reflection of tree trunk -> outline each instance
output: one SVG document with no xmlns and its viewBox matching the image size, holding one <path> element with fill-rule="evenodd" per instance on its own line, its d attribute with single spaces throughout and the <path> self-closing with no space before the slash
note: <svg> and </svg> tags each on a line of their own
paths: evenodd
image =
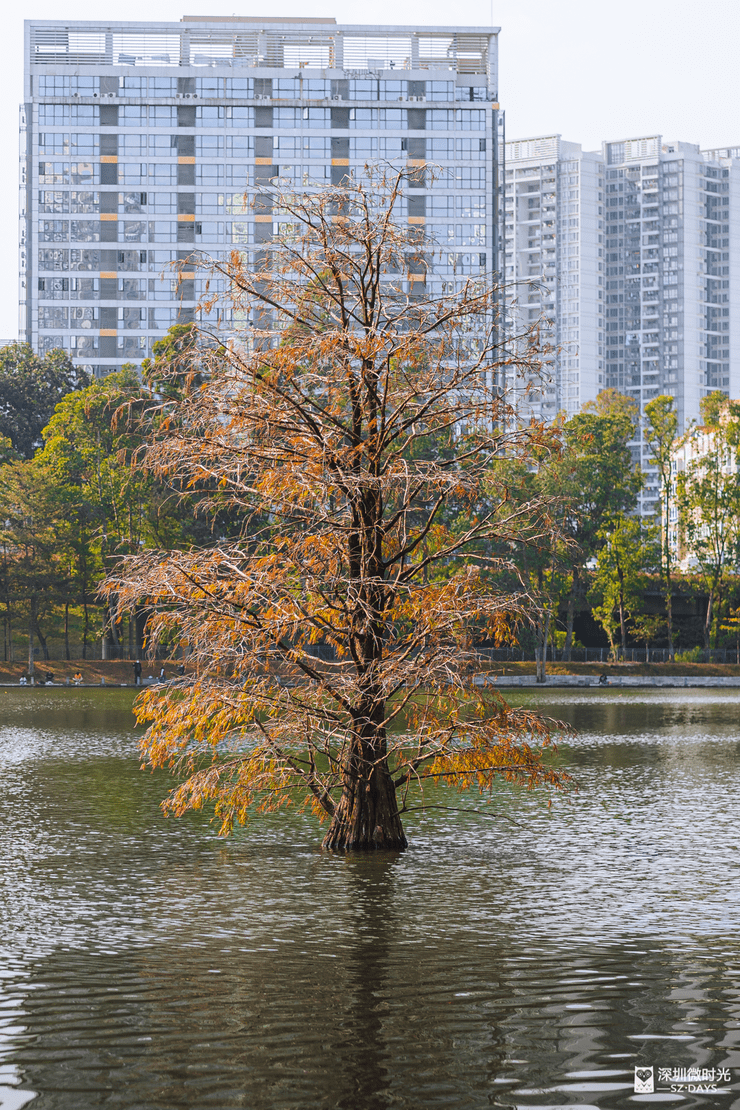
<svg viewBox="0 0 740 1110">
<path fill-rule="evenodd" d="M 346 1033 L 332 1046 L 337 1063 L 335 1075 L 341 1076 L 338 1097 L 331 1103 L 340 1110 L 386 1110 L 393 1100 L 389 1088 L 393 1077 L 387 1065 L 394 1052 L 385 1027 L 387 999 L 394 984 L 390 983 L 389 956 L 395 936 L 393 905 L 395 893 L 393 879 L 394 857 L 384 856 L 355 858 L 350 865 L 346 891 L 357 914 L 353 941 L 348 953 L 348 1004 L 342 1024 Z"/>
</svg>

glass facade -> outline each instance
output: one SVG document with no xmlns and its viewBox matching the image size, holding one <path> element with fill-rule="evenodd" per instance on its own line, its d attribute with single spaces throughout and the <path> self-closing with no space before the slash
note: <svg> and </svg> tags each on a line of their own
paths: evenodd
<svg viewBox="0 0 740 1110">
<path fill-rule="evenodd" d="M 548 348 L 538 378 L 521 378 L 513 365 L 509 377 L 509 386 L 517 395 L 520 414 L 552 421 L 561 410 L 570 417 L 604 388 L 603 283 L 604 279 L 602 203 L 604 168 L 601 155 L 583 152 L 578 144 L 566 142 L 559 135 L 506 143 L 505 198 L 505 274 L 510 334 L 520 337 L 519 344 L 526 348 L 530 329 L 541 325 L 540 343 Z"/>
<path fill-rule="evenodd" d="M 194 320 L 204 285 L 194 261 L 227 256 L 234 247 L 249 252 L 262 251 L 278 232 L 267 188 L 276 182 L 308 188 L 360 175 L 369 160 L 418 170 L 402 211 L 424 237 L 439 245 L 428 284 L 497 271 L 497 32 L 484 29 L 339 27 L 330 21 L 264 23 L 236 18 L 213 22 L 187 19 L 178 24 L 26 23 L 26 92 L 21 112 L 21 336 L 39 350 L 60 346 L 98 375 L 144 358 L 171 323 Z M 262 187 L 266 190 L 258 205 L 251 203 Z"/>
</svg>

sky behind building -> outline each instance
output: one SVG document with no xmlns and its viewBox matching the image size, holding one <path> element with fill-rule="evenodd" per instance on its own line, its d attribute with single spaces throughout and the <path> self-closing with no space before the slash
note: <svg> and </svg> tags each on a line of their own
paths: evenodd
<svg viewBox="0 0 740 1110">
<path fill-rule="evenodd" d="M 710 0 L 699 8 L 687 0 L 624 0 L 617 15 L 612 7 L 565 0 L 556 5 L 549 0 L 469 0 L 455 12 L 460 24 L 500 26 L 500 93 L 509 139 L 560 132 L 587 150 L 599 148 L 602 140 L 660 133 L 706 147 L 736 145 L 740 140 L 736 110 L 740 99 L 740 74 L 734 56 L 740 36 L 740 6 L 730 0 Z M 85 0 L 35 0 L 5 14 L 6 53 L 1 80 L 4 109 L 0 118 L 3 148 L 8 152 L 7 172 L 0 176 L 0 225 L 8 259 L 0 272 L 0 337 L 17 334 L 17 195 L 18 106 L 22 98 L 23 18 L 84 20 L 100 18 L 99 4 Z M 451 14 L 449 5 L 437 0 L 377 0 L 371 9 L 356 0 L 319 0 L 307 10 L 305 0 L 274 0 L 272 16 L 328 15 L 344 23 L 448 24 Z M 130 20 L 179 20 L 182 15 L 205 14 L 203 6 L 178 0 L 131 1 L 109 15 Z M 210 0 L 205 11 L 211 15 L 259 14 L 258 5 L 235 5 L 233 0 Z"/>
</svg>

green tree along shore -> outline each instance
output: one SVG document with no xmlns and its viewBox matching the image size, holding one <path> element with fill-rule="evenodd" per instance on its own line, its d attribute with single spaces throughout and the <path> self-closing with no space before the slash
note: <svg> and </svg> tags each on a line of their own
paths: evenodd
<svg viewBox="0 0 740 1110">
<path fill-rule="evenodd" d="M 520 623 L 494 654 L 517 659 L 583 660 L 583 647 L 604 649 L 604 658 L 626 658 L 647 648 L 663 648 L 683 659 L 698 659 L 705 649 L 727 648 L 734 663 L 740 637 L 740 478 L 734 461 L 740 441 L 740 411 L 720 394 L 707 398 L 703 408 L 704 425 L 713 430 L 712 451 L 700 465 L 694 460 L 673 484 L 669 457 L 678 428 L 670 397 L 658 397 L 647 406 L 645 437 L 661 479 L 662 521 L 642 522 L 633 514 L 643 475 L 633 466 L 629 447 L 638 414 L 631 399 L 607 389 L 580 413 L 542 431 L 543 452 L 533 463 L 497 469 L 497 486 L 505 473 L 509 496 L 525 505 L 536 496 L 551 500 L 558 517 L 559 539 L 531 544 L 524 513 L 521 544 L 514 539 L 504 553 L 541 607 L 537 621 Z M 206 516 L 186 492 L 154 479 L 139 463 L 139 447 L 157 433 L 154 400 L 177 386 L 160 372 L 175 356 L 182 362 L 195 338 L 192 325 L 177 325 L 156 345 L 154 360 L 90 382 L 59 349 L 39 358 L 27 345 L 13 344 L 0 349 L 0 607 L 3 661 L 138 658 L 146 652 L 146 609 L 124 617 L 116 616 L 115 597 L 104 598 L 99 587 L 121 557 L 148 549 L 183 548 L 210 534 L 238 534 L 242 523 L 220 508 L 216 489 Z M 668 539 L 672 514 L 693 557 L 689 570 L 681 570 Z M 470 628 L 471 643 L 490 650 L 494 646 L 480 629 Z M 159 648 L 162 654 L 177 652 L 175 643 Z"/>
<path fill-rule="evenodd" d="M 0 589 L 2 593 L 3 660 L 36 659 L 137 658 L 144 650 L 146 613 L 137 613 L 124 621 L 113 615 L 114 602 L 99 595 L 100 584 L 121 556 L 155 545 L 159 548 L 188 542 L 188 536 L 197 534 L 198 525 L 186 502 L 173 496 L 175 491 L 163 489 L 137 464 L 137 451 L 146 437 L 155 433 L 147 411 L 154 395 L 155 366 L 129 367 L 98 381 L 80 378 L 61 350 L 40 359 L 27 347 L 15 344 L 0 350 L 0 425 L 5 433 L 0 441 Z M 168 344 L 181 338 L 177 330 L 159 345 L 166 355 Z"/>
</svg>

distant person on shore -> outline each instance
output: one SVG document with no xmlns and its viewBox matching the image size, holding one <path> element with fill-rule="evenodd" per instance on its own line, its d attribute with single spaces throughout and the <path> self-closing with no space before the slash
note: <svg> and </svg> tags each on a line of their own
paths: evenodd
<svg viewBox="0 0 740 1110">
<path fill-rule="evenodd" d="M 598 683 L 600 686 L 604 686 L 608 685 L 608 678 L 606 673 L 602 673 L 599 678 Z"/>
<path fill-rule="evenodd" d="M 26 675 L 22 675 L 19 681 L 19 685 L 23 686 L 27 685 L 27 679 Z"/>
<path fill-rule="evenodd" d="M 159 682 L 165 682 L 166 678 L 165 665 L 163 664 L 160 670 L 159 675 Z"/>
<path fill-rule="evenodd" d="M 79 670 L 78 672 L 74 674 L 73 679 L 74 684 L 77 686 L 81 685 L 83 678 L 82 674 Z"/>
<path fill-rule="evenodd" d="M 133 665 L 135 681 L 136 686 L 141 686 L 142 670 L 141 661 L 137 659 Z"/>
<path fill-rule="evenodd" d="M 54 685 L 54 673 L 48 670 L 45 674 L 45 681 L 47 685 Z"/>
</svg>

